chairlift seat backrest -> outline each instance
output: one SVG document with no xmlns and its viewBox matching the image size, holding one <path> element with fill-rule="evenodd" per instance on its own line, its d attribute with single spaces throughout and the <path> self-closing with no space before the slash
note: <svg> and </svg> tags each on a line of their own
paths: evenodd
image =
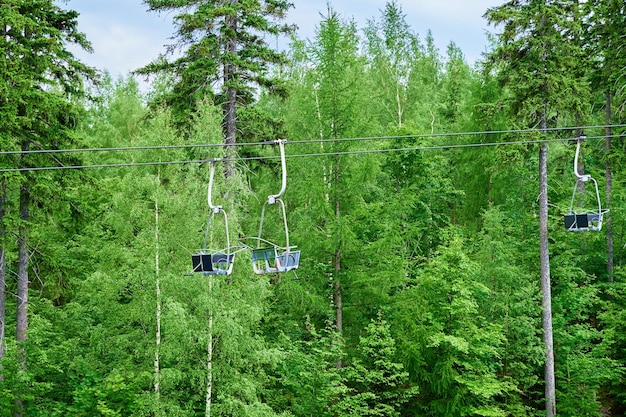
<svg viewBox="0 0 626 417">
<path fill-rule="evenodd" d="M 231 272 L 235 257 L 234 253 L 230 254 L 222 253 L 216 253 L 214 254 L 198 254 L 192 255 L 192 260 L 193 272 L 200 272 L 213 275 L 229 275 Z"/>
<path fill-rule="evenodd" d="M 566 229 L 573 231 L 577 231 L 583 229 L 587 229 L 589 226 L 589 219 L 588 214 L 568 214 L 564 216 L 564 221 Z"/>
<path fill-rule="evenodd" d="M 193 272 L 209 272 L 213 271 L 213 264 L 211 260 L 211 254 L 192 254 L 192 260 Z"/>
<path fill-rule="evenodd" d="M 293 269 L 297 269 L 299 265 L 300 251 L 288 251 L 290 252 L 285 252 L 279 255 L 277 259 L 277 264 L 278 262 L 280 268 L 284 270 L 280 272 L 285 272 Z"/>
<path fill-rule="evenodd" d="M 252 250 L 251 256 L 252 258 L 253 269 L 256 274 L 261 274 L 277 272 L 276 263 L 277 254 L 275 248 L 256 248 Z"/>
<path fill-rule="evenodd" d="M 252 260 L 254 261 L 261 260 L 265 260 L 272 259 L 276 258 L 276 252 L 275 248 L 256 248 L 252 250 Z"/>
<path fill-rule="evenodd" d="M 587 217 L 589 223 L 601 221 L 601 215 L 598 213 L 589 213 L 588 212 Z"/>
<path fill-rule="evenodd" d="M 234 259 L 235 254 L 233 254 L 216 253 L 212 255 L 212 262 L 215 264 L 231 263 L 235 260 Z"/>
<path fill-rule="evenodd" d="M 300 251 L 285 251 L 281 253 L 278 253 L 278 248 L 260 248 L 252 249 L 252 261 L 254 272 L 258 274 L 264 274 L 280 272 L 287 272 L 294 269 L 297 269 L 299 265 Z"/>
<path fill-rule="evenodd" d="M 567 231 L 577 232 L 588 231 L 597 231 L 601 230 L 602 224 L 602 213 L 583 213 L 581 214 L 572 213 L 564 215 L 564 224 Z"/>
</svg>

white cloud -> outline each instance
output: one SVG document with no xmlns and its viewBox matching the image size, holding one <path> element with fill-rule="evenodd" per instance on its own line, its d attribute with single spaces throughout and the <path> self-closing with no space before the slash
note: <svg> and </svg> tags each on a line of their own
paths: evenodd
<svg viewBox="0 0 626 417">
<path fill-rule="evenodd" d="M 406 1 L 403 10 L 408 14 L 419 16 L 430 19 L 438 25 L 446 26 L 460 25 L 466 27 L 478 28 L 487 26 L 486 22 L 482 17 L 488 8 L 502 4 L 503 0 L 437 0 L 435 1 Z"/>
<path fill-rule="evenodd" d="M 72 48 L 73 52 L 85 63 L 100 70 L 108 70 L 114 78 L 124 76 L 156 59 L 160 54 L 165 52 L 165 45 L 171 43 L 170 37 L 174 29 L 169 21 L 143 9 L 139 0 L 132 2 L 125 0 L 123 4 L 115 4 L 117 0 L 105 2 L 89 0 L 70 0 L 68 4 L 63 7 L 80 11 L 78 29 L 85 33 L 93 48 L 93 54 Z"/>
<path fill-rule="evenodd" d="M 106 25 L 94 25 L 89 32 L 89 38 L 92 43 L 94 51 L 95 65 L 100 68 L 108 68 L 114 76 L 119 75 L 124 75 L 145 65 L 158 57 L 165 49 L 164 45 L 167 41 L 166 37 L 159 33 L 143 30 L 139 27 L 111 22 Z"/>
<path fill-rule="evenodd" d="M 432 33 L 437 47 L 444 54 L 449 43 L 454 42 L 463 52 L 470 63 L 479 59 L 487 44 L 485 32 L 488 28 L 486 20 L 482 17 L 488 8 L 503 4 L 504 0 L 396 0 L 405 16 L 407 22 L 423 40 L 430 29 Z M 354 18 L 360 28 L 364 28 L 367 21 L 373 19 L 379 20 L 387 2 L 386 0 L 335 0 L 330 6 L 345 19 Z M 299 33 L 300 37 L 313 38 L 315 26 L 319 24 L 321 18 L 319 13 L 326 14 L 326 4 L 316 0 L 299 0 L 296 4 L 296 8 L 290 12 L 288 18 L 294 20 L 300 27 Z"/>
<path fill-rule="evenodd" d="M 79 28 L 93 44 L 94 54 L 76 51 L 77 56 L 87 64 L 100 69 L 107 69 L 115 78 L 147 64 L 165 52 L 165 45 L 174 42 L 169 39 L 174 31 L 171 14 L 160 15 L 149 11 L 141 0 L 69 0 L 63 7 L 80 11 Z M 437 47 L 444 53 L 449 42 L 453 41 L 464 53 L 470 63 L 479 58 L 487 43 L 485 35 L 487 24 L 482 17 L 487 8 L 502 4 L 504 0 L 398 0 L 409 24 L 423 39 L 428 29 L 432 31 Z M 296 23 L 299 27 L 298 35 L 302 38 L 313 38 L 315 28 L 321 20 L 320 13 L 325 16 L 328 4 L 319 0 L 297 0 L 287 16 L 287 23 Z M 331 7 L 345 19 L 354 18 L 359 28 L 363 28 L 369 19 L 380 19 L 386 0 L 331 0 Z"/>
</svg>

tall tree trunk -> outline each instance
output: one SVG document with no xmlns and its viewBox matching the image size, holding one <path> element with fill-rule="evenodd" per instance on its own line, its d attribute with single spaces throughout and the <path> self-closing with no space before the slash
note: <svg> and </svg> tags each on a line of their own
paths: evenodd
<svg viewBox="0 0 626 417">
<path fill-rule="evenodd" d="M 208 329 L 209 333 L 207 349 L 207 384 L 205 402 L 205 417 L 210 417 L 211 415 L 212 396 L 213 380 L 212 364 L 213 354 L 213 275 L 208 275 L 209 281 L 209 295 L 210 299 L 209 304 L 209 316 Z"/>
<path fill-rule="evenodd" d="M 160 169 L 158 169 L 157 178 L 157 189 L 155 193 L 155 274 L 156 296 L 156 333 L 155 337 L 156 341 L 154 364 L 154 385 L 157 416 L 161 416 L 162 412 L 160 398 L 160 358 L 161 336 L 161 299 L 160 276 L 159 251 L 159 203 L 158 196 L 160 180 Z"/>
<path fill-rule="evenodd" d="M 336 328 L 338 333 L 342 334 L 343 330 L 342 298 L 341 287 L 340 282 L 338 276 L 340 272 L 341 266 L 341 251 L 337 250 L 334 256 L 334 273 L 335 277 L 334 288 L 334 301 L 336 312 Z"/>
<path fill-rule="evenodd" d="M 548 234 L 548 208 L 547 165 L 547 145 L 545 142 L 541 144 L 539 156 L 539 218 L 540 240 L 540 261 L 542 292 L 542 318 L 546 360 L 545 365 L 545 395 L 546 417 L 554 417 L 556 413 L 555 378 L 554 369 L 554 354 L 552 324 L 551 297 L 551 285 Z M 546 131 L 545 112 L 542 118 L 542 131 Z"/>
<path fill-rule="evenodd" d="M 336 325 L 337 331 L 341 334 L 343 330 L 342 297 L 339 276 L 341 269 L 341 243 L 339 240 L 337 249 L 334 255 L 334 275 L 335 279 L 334 288 L 334 299 L 336 311 Z M 337 221 L 339 221 L 340 213 L 340 205 L 338 192 L 339 168 L 337 163 L 336 165 L 334 178 L 336 190 L 335 195 L 335 214 Z"/>
<path fill-rule="evenodd" d="M 24 183 L 21 188 L 20 193 L 20 220 L 18 248 L 18 274 L 17 297 L 18 298 L 17 309 L 16 339 L 19 343 L 27 340 L 28 318 L 27 314 L 28 310 L 28 264 L 29 260 L 28 247 L 28 228 L 30 196 L 29 183 Z M 23 358 L 23 368 L 25 368 L 25 358 Z"/>
<path fill-rule="evenodd" d="M 237 124 L 237 89 L 232 85 L 236 78 L 236 68 L 232 60 L 224 65 L 224 88 L 226 88 L 226 101 L 224 109 L 225 125 L 225 133 L 226 157 L 228 158 L 235 155 L 235 151 Z M 237 56 L 237 43 L 235 35 L 231 35 L 225 46 L 226 52 L 232 57 Z M 226 16 L 226 25 L 233 34 L 237 32 L 237 16 Z M 234 170 L 234 163 L 228 159 L 225 163 L 225 174 L 226 178 L 232 177 Z M 237 4 L 238 0 L 230 0 L 230 4 Z"/>
<path fill-rule="evenodd" d="M 5 323 L 6 287 L 6 264 L 4 240 L 5 236 L 5 230 L 3 224 L 6 211 L 6 186 L 3 180 L 0 184 L 0 362 L 3 358 L 5 353 Z M 0 381 L 4 379 L 1 366 L 0 367 Z"/>
<path fill-rule="evenodd" d="M 334 255 L 334 285 L 333 292 L 336 311 L 336 329 L 340 336 L 343 332 L 343 317 L 342 298 L 341 285 L 339 277 L 341 269 L 341 237 L 339 237 L 339 241 L 337 243 L 337 249 Z M 340 208 L 339 185 L 340 174 L 339 173 L 339 156 L 336 156 L 336 162 L 334 168 L 335 196 L 334 194 L 335 212 L 336 219 L 339 223 L 340 217 Z M 338 358 L 336 366 L 339 368 L 343 367 L 341 358 Z"/>
<path fill-rule="evenodd" d="M 605 176 L 606 180 L 606 207 L 610 209 L 612 205 L 612 182 L 611 159 L 610 153 L 611 149 L 611 137 L 612 131 L 610 126 L 611 122 L 611 92 L 607 88 L 605 100 L 606 101 L 605 118 L 605 136 L 606 166 L 606 172 Z M 607 243 L 607 269 L 608 281 L 612 282 L 614 278 L 614 259 L 613 236 L 612 221 L 610 213 L 607 217 L 605 222 Z"/>
<path fill-rule="evenodd" d="M 30 191 L 27 179 L 23 184 L 20 190 L 20 221 L 18 241 L 18 266 L 17 299 L 16 338 L 18 345 L 18 358 L 21 368 L 21 372 L 26 372 L 26 350 L 25 343 L 27 338 L 28 322 L 28 290 L 29 286 L 28 267 L 29 260 L 28 247 L 28 229 L 30 197 Z M 25 412 L 25 408 L 22 398 L 22 394 L 18 393 L 15 400 L 15 417 L 22 417 Z"/>
<path fill-rule="evenodd" d="M 397 118 L 398 128 L 402 128 L 403 114 L 403 103 L 401 97 L 400 91 L 402 87 L 401 86 L 399 82 L 400 81 L 396 81 L 396 92 L 395 96 L 397 112 Z"/>
</svg>

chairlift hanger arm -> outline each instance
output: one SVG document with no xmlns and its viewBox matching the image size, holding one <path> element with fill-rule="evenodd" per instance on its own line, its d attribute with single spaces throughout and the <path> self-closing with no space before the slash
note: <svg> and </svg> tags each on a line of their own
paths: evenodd
<svg viewBox="0 0 626 417">
<path fill-rule="evenodd" d="M 586 137 L 582 136 L 577 139 L 576 153 L 574 159 L 574 173 L 577 178 L 573 191 L 571 200 L 569 210 L 564 216 L 565 226 L 568 231 L 576 232 L 589 231 L 598 231 L 602 229 L 603 216 L 608 210 L 602 208 L 597 181 L 590 174 L 579 174 L 578 169 L 578 165 L 581 143 Z M 593 183 L 593 190 L 595 194 L 597 205 L 597 209 L 576 209 L 575 204 L 576 196 L 583 192 L 579 189 L 580 183 Z"/>
<path fill-rule="evenodd" d="M 574 164 L 574 168 L 573 166 L 575 176 L 581 181 L 586 182 L 592 179 L 590 175 L 586 174 L 579 174 L 578 169 L 578 163 L 580 151 L 580 147 L 582 142 L 586 137 L 582 136 L 577 139 L 576 151 L 575 153 Z"/>
<path fill-rule="evenodd" d="M 268 196 L 268 203 L 273 204 L 283 195 L 286 189 L 287 174 L 286 169 L 285 153 L 284 148 L 285 140 L 280 139 L 275 141 L 279 146 L 281 162 L 282 182 L 280 191 L 276 194 Z"/>
<path fill-rule="evenodd" d="M 215 164 L 216 160 L 211 160 L 210 163 L 210 174 L 207 195 L 207 199 L 208 205 L 212 212 L 216 214 L 218 214 L 221 210 L 222 212 L 222 207 L 213 205 L 212 200 L 212 191 L 214 178 Z"/>
<path fill-rule="evenodd" d="M 225 231 L 226 241 L 226 246 L 230 251 L 230 240 L 228 220 L 226 212 L 223 210 L 222 206 L 212 204 L 212 192 L 214 180 L 215 166 L 216 160 L 214 159 L 210 161 L 210 170 L 209 183 L 207 189 L 207 202 L 209 207 L 211 211 L 207 223 L 207 228 L 205 236 L 205 249 L 208 239 L 208 235 L 210 224 L 211 217 L 215 214 L 223 214 L 224 218 Z"/>
<path fill-rule="evenodd" d="M 263 205 L 257 239 L 257 248 L 251 248 L 252 252 L 251 256 L 254 272 L 258 274 L 263 274 L 285 272 L 299 268 L 300 250 L 294 251 L 295 247 L 290 246 L 289 236 L 285 206 L 281 198 L 285 191 L 287 178 L 284 145 L 285 140 L 277 140 L 274 142 L 279 145 L 281 161 L 282 182 L 280 191 L 276 194 L 268 196 L 268 200 Z M 283 218 L 286 246 L 282 248 L 263 239 L 262 238 L 263 224 L 266 206 L 276 204 L 277 202 Z M 268 243 L 273 247 L 261 247 L 261 241 Z"/>
</svg>

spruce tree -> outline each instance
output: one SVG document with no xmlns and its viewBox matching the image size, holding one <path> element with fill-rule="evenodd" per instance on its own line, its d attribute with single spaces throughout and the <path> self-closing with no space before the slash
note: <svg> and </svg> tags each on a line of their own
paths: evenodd
<svg viewBox="0 0 626 417">
<path fill-rule="evenodd" d="M 501 6 L 489 9 L 485 15 L 490 24 L 503 26 L 501 33 L 497 35 L 496 47 L 488 56 L 488 67 L 496 71 L 502 85 L 507 86 L 512 93 L 509 100 L 510 110 L 516 117 L 520 126 L 539 129 L 545 133 L 549 127 L 555 127 L 559 119 L 554 116 L 568 111 L 572 114 L 584 114 L 589 95 L 588 89 L 583 79 L 576 77 L 578 65 L 576 58 L 581 56 L 581 44 L 575 42 L 575 34 L 579 32 L 578 4 L 559 1 L 526 0 L 522 1 L 510 1 Z M 539 148 L 539 239 L 542 293 L 544 340 L 546 350 L 545 383 L 546 412 L 548 417 L 556 415 L 556 396 L 552 324 L 552 306 L 548 233 L 547 145 L 544 141 Z"/>
<path fill-rule="evenodd" d="M 617 155 L 611 153 L 613 130 L 610 126 L 615 116 L 619 114 L 624 114 L 626 100 L 626 83 L 621 75 L 626 63 L 623 52 L 626 47 L 623 37 L 622 29 L 626 23 L 626 7 L 622 1 L 616 0 L 595 0 L 584 2 L 585 49 L 589 57 L 587 67 L 594 91 L 603 92 L 604 100 L 604 108 L 606 167 L 606 207 L 610 209 L 612 205 L 612 161 L 618 162 Z M 609 212 L 606 217 L 605 225 L 607 244 L 607 273 L 609 282 L 613 280 L 614 266 L 613 233 L 612 220 L 613 214 Z"/>
<path fill-rule="evenodd" d="M 26 169 L 46 164 L 63 164 L 63 160 L 46 157 L 42 160 L 28 153 L 34 149 L 51 149 L 70 146 L 72 139 L 72 130 L 76 122 L 79 108 L 69 100 L 84 96 L 84 82 L 94 76 L 94 71 L 76 59 L 68 49 L 69 43 L 90 50 L 90 46 L 84 35 L 77 30 L 77 12 L 64 10 L 50 0 L 7 0 L 0 2 L 0 66 L 3 76 L 0 82 L 0 119 L 4 121 L 0 133 L 0 142 L 4 150 L 23 152 L 18 158 L 9 158 L 3 162 L 13 168 L 17 167 Z M 18 271 L 16 333 L 20 353 L 21 369 L 26 372 L 25 344 L 28 328 L 29 265 L 30 251 L 28 242 L 33 216 L 33 202 L 45 206 L 46 198 L 44 190 L 49 189 L 49 182 L 27 171 L 16 178 L 0 178 L 3 191 L 5 186 L 20 190 L 7 195 L 17 195 L 15 205 L 19 207 L 17 215 L 19 219 L 17 229 L 10 231 L 18 236 Z M 27 404 L 22 400 L 24 393 L 19 393 L 16 400 L 16 415 L 20 415 L 26 411 Z"/>
<path fill-rule="evenodd" d="M 334 408 L 339 411 L 339 415 L 351 415 L 385 417 L 399 417 L 405 404 L 418 393 L 418 388 L 409 384 L 409 375 L 402 364 L 397 362 L 395 341 L 392 336 L 390 326 L 379 314 L 379 319 L 371 321 L 365 330 L 364 335 L 360 337 L 357 354 L 350 365 L 343 369 L 343 382 L 347 388 Z"/>
<path fill-rule="evenodd" d="M 253 103 L 258 92 L 257 87 L 284 96 L 285 89 L 278 75 L 277 67 L 287 62 L 285 53 L 274 50 L 269 45 L 268 36 L 277 38 L 291 33 L 294 27 L 281 23 L 292 4 L 286 0 L 258 0 L 250 1 L 228 0 L 191 0 L 182 2 L 173 0 L 144 0 L 150 11 L 178 13 L 174 16 L 177 43 L 169 47 L 167 53 L 177 57 L 170 61 L 164 56 L 136 71 L 140 74 L 166 73 L 173 78 L 173 88 L 162 97 L 173 108 L 174 116 L 180 125 L 188 127 L 187 121 L 198 101 L 208 97 L 223 109 L 223 121 L 224 141 L 232 155 L 242 120 L 241 109 Z M 178 56 L 177 51 L 181 51 L 183 56 Z M 232 167 L 227 168 L 228 176 Z"/>
</svg>

